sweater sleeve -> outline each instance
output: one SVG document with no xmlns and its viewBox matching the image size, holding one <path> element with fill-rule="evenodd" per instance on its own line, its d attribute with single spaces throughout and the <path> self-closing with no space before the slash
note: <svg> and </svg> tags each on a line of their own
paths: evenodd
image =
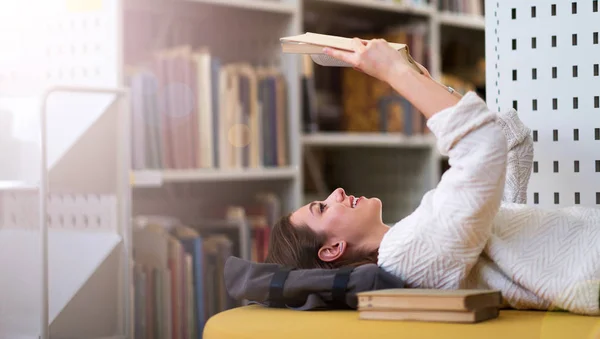
<svg viewBox="0 0 600 339">
<path fill-rule="evenodd" d="M 534 152 L 533 141 L 531 135 L 531 130 L 523 124 L 515 110 L 513 108 L 507 112 L 497 114 L 497 123 L 502 129 L 506 138 L 508 146 L 506 179 L 503 196 L 503 202 L 525 204 L 527 201 L 527 189 L 531 174 L 533 161 Z"/>
<path fill-rule="evenodd" d="M 381 267 L 406 281 L 408 286 L 426 288 L 459 288 L 477 260 L 491 234 L 492 223 L 501 203 L 506 170 L 507 142 L 501 127 L 496 122 L 497 116 L 489 111 L 485 103 L 474 92 L 469 92 L 457 104 L 438 113 L 429 119 L 428 126 L 438 139 L 437 146 L 441 154 L 449 156 L 450 169 L 446 171 L 435 189 L 426 193 L 417 209 L 410 215 L 400 221 L 387 232 L 380 245 L 378 263 Z"/>
</svg>

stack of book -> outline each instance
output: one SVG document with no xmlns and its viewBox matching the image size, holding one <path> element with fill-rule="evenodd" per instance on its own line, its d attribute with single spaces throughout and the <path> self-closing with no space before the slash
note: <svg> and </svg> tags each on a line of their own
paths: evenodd
<svg viewBox="0 0 600 339">
<path fill-rule="evenodd" d="M 476 323 L 497 318 L 502 302 L 501 292 L 494 290 L 445 290 L 423 289 L 387 289 L 385 290 L 371 291 L 358 293 L 358 310 L 360 319 L 379 320 L 394 320 L 459 323 Z"/>
</svg>

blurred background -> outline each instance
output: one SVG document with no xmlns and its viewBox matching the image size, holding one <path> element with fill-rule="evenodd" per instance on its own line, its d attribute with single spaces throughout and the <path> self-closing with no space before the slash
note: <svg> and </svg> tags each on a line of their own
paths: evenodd
<svg viewBox="0 0 600 339">
<path fill-rule="evenodd" d="M 264 261 L 271 226 L 281 217 L 310 201 L 324 199 L 334 188 L 343 187 L 348 194 L 381 198 L 384 222 L 392 225 L 416 208 L 423 194 L 434 187 L 449 164 L 436 150 L 435 141 L 418 111 L 383 83 L 350 68 L 321 67 L 300 55 L 282 54 L 279 38 L 309 32 L 364 38 L 380 38 L 409 45 L 410 53 L 438 80 L 462 93 L 473 90 L 485 98 L 485 33 L 483 0 L 27 0 L 0 2 L 0 267 L 5 274 L 0 284 L 0 337 L 77 337 L 200 338 L 206 318 L 239 304 L 225 294 L 222 272 L 224 261 L 230 254 L 254 261 Z"/>
</svg>

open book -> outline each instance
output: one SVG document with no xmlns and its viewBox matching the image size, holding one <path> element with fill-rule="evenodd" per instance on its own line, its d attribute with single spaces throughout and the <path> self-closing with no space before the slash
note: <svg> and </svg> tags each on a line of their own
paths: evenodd
<svg viewBox="0 0 600 339">
<path fill-rule="evenodd" d="M 337 49 L 349 51 L 353 51 L 352 42 L 352 38 L 341 37 L 307 32 L 303 34 L 299 35 L 280 38 L 283 53 L 304 54 L 310 54 L 313 61 L 318 64 L 323 66 L 340 67 L 351 67 L 351 65 L 337 59 L 331 57 L 323 53 L 323 47 L 331 47 Z M 419 68 L 409 52 L 407 44 L 388 42 L 391 47 L 399 51 L 402 55 L 415 70 L 421 74 L 424 72 Z"/>
</svg>

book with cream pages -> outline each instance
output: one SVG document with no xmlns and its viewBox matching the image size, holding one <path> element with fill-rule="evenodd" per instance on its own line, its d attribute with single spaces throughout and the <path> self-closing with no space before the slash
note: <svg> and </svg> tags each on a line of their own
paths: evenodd
<svg viewBox="0 0 600 339">
<path fill-rule="evenodd" d="M 337 67 L 352 67 L 349 64 L 324 54 L 323 47 L 329 47 L 342 50 L 352 51 L 352 38 L 329 35 L 308 32 L 304 34 L 280 38 L 283 53 L 298 54 L 309 54 L 314 62 L 322 66 Z M 421 74 L 423 73 L 410 54 L 408 46 L 402 43 L 388 42 L 391 47 L 399 51 L 402 55 L 415 70 Z"/>
</svg>

